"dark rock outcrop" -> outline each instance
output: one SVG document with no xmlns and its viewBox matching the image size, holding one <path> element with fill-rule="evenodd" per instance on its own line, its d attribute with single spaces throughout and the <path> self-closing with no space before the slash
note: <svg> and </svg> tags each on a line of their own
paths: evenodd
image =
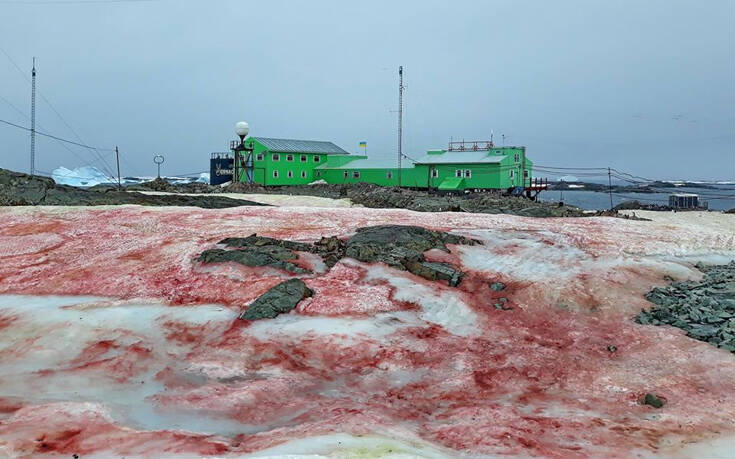
<svg viewBox="0 0 735 459">
<path fill-rule="evenodd" d="M 448 233 L 428 230 L 422 227 L 393 225 L 383 225 L 358 229 L 357 233 L 348 240 L 345 247 L 345 256 L 365 262 L 382 262 L 390 266 L 405 270 L 424 278 L 431 280 L 447 280 L 452 287 L 459 284 L 463 275 L 457 268 L 447 263 L 426 262 L 423 252 L 433 249 L 437 249 L 449 252 L 445 244 L 455 244 L 474 245 L 479 242 L 470 239 Z"/>
<path fill-rule="evenodd" d="M 0 205 L 11 206 L 29 205 L 70 206 L 88 206 L 132 204 L 150 206 L 189 206 L 205 208 L 225 208 L 243 206 L 262 206 L 263 204 L 213 195 L 191 196 L 177 194 L 173 195 L 148 195 L 140 193 L 127 191 L 120 191 L 113 187 L 105 186 L 86 189 L 56 184 L 52 178 L 36 176 L 0 169 Z"/>
<path fill-rule="evenodd" d="M 640 400 L 641 404 L 648 405 L 658 409 L 663 407 L 667 401 L 665 399 L 654 394 L 650 393 L 646 393 Z"/>
<path fill-rule="evenodd" d="M 338 261 L 344 257 L 345 253 L 345 242 L 334 236 L 331 237 L 323 237 L 318 241 L 313 244 L 316 250 L 322 257 L 326 265 L 330 268 L 334 266 Z"/>
<path fill-rule="evenodd" d="M 291 250 L 282 247 L 272 246 L 246 247 L 232 250 L 212 249 L 205 251 L 195 260 L 205 264 L 229 262 L 233 262 L 252 267 L 270 267 L 283 270 L 297 274 L 312 274 L 310 270 L 302 268 L 288 261 L 296 259 L 297 255 Z"/>
<path fill-rule="evenodd" d="M 279 284 L 269 290 L 254 301 L 238 318 L 248 320 L 272 319 L 295 308 L 300 301 L 313 295 L 313 291 L 307 287 L 305 283 L 299 279 L 290 279 Z"/>
<path fill-rule="evenodd" d="M 584 212 L 580 208 L 539 201 L 532 201 L 522 197 L 506 196 L 499 190 L 493 190 L 449 195 L 432 192 L 394 187 L 385 187 L 368 183 L 346 184 L 317 184 L 298 186 L 264 186 L 257 184 L 234 183 L 225 187 L 197 183 L 191 184 L 170 185 L 158 191 L 166 191 L 184 193 L 251 193 L 314 196 L 336 199 L 349 198 L 353 203 L 372 208 L 401 208 L 424 212 L 468 212 L 494 214 L 500 213 L 538 217 L 584 216 Z M 148 182 L 134 187 L 135 189 L 148 190 L 158 189 L 159 185 Z"/>
<path fill-rule="evenodd" d="M 657 288 L 648 293 L 645 297 L 656 306 L 637 314 L 636 321 L 641 324 L 662 325 L 670 325 L 683 329 L 689 337 L 706 342 L 728 351 L 735 352 L 735 262 L 726 265 L 706 266 L 697 265 L 699 269 L 705 273 L 704 278 L 697 282 L 675 282 L 667 287 Z"/>
<path fill-rule="evenodd" d="M 53 189 L 56 185 L 53 179 L 49 178 L 36 176 L 0 169 L 0 205 L 7 206 L 30 206 L 42 203 L 49 189 Z"/>
<path fill-rule="evenodd" d="M 278 247 L 286 249 L 290 251 L 297 251 L 312 252 L 316 249 L 310 244 L 259 236 L 256 233 L 245 238 L 226 238 L 219 243 L 231 247 Z"/>
<path fill-rule="evenodd" d="M 219 243 L 234 248 L 229 250 L 216 248 L 203 251 L 195 260 L 204 263 L 234 262 L 253 267 L 267 266 L 298 274 L 311 274 L 312 272 L 296 265 L 290 261 L 298 258 L 297 252 L 307 252 L 319 254 L 330 269 L 342 258 L 348 257 L 368 263 L 381 262 L 393 267 L 407 271 L 429 280 L 445 280 L 451 286 L 458 286 L 464 274 L 457 268 L 449 263 L 433 262 L 425 260 L 424 253 L 428 250 L 437 249 L 449 252 L 445 244 L 457 244 L 472 245 L 480 243 L 474 240 L 444 232 L 428 230 L 418 226 L 383 225 L 361 228 L 346 242 L 336 237 L 324 237 L 313 244 L 283 240 L 259 236 L 254 234 L 244 238 L 226 238 Z"/>
</svg>

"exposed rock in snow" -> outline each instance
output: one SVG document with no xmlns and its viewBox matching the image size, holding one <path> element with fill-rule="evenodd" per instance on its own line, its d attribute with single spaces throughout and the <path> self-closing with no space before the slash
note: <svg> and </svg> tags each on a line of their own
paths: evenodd
<svg viewBox="0 0 735 459">
<path fill-rule="evenodd" d="M 294 309 L 300 301 L 313 295 L 313 291 L 307 287 L 305 283 L 299 279 L 290 279 L 275 286 L 262 295 L 249 305 L 246 311 L 239 315 L 239 319 L 250 320 L 271 319 L 276 317 L 281 314 L 286 313 Z"/>
</svg>

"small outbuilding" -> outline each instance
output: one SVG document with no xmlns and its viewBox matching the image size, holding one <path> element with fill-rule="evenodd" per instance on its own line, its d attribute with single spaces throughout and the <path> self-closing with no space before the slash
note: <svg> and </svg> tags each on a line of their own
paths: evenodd
<svg viewBox="0 0 735 459">
<path fill-rule="evenodd" d="M 684 193 L 676 193 L 669 196 L 669 207 L 676 209 L 695 209 L 707 207 L 705 203 L 700 202 L 698 194 Z"/>
</svg>

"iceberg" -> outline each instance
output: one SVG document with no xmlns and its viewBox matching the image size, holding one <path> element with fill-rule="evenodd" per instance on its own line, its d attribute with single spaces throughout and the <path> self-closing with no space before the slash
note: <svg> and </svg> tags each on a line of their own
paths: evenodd
<svg viewBox="0 0 735 459">
<path fill-rule="evenodd" d="M 92 166 L 84 166 L 72 169 L 67 168 L 62 166 L 56 169 L 52 173 L 52 177 L 58 184 L 82 187 L 89 187 L 104 183 L 111 183 L 112 181 L 106 174 L 97 168 Z"/>
</svg>

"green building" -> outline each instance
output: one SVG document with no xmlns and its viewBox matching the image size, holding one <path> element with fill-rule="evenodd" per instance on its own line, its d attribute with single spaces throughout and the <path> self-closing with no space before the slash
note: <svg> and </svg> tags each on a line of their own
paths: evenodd
<svg viewBox="0 0 735 459">
<path fill-rule="evenodd" d="M 327 162 L 327 157 L 334 156 L 352 158 L 349 153 L 331 142 L 268 138 L 260 137 L 250 137 L 244 141 L 248 147 L 253 149 L 252 153 L 254 182 L 264 185 L 301 185 L 310 183 L 318 179 L 314 173 L 314 169 Z M 246 182 L 247 177 L 245 168 L 240 168 L 239 181 Z"/>
<path fill-rule="evenodd" d="M 530 186 L 531 181 L 533 164 L 526 156 L 525 147 L 496 147 L 488 142 L 487 148 L 483 149 L 466 148 L 458 149 L 451 146 L 449 150 L 431 150 L 424 156 L 416 160 L 414 166 L 417 171 L 418 179 L 423 187 L 447 191 L 453 190 L 476 189 L 505 189 Z"/>
<path fill-rule="evenodd" d="M 252 176 L 255 183 L 271 186 L 286 185 L 304 185 L 320 180 L 333 184 L 368 182 L 383 186 L 396 186 L 434 189 L 442 191 L 459 191 L 471 189 L 508 189 L 518 187 L 529 188 L 532 184 L 532 161 L 527 158 L 525 147 L 495 147 L 492 142 L 451 142 L 447 149 L 430 150 L 420 158 L 403 160 L 400 169 L 396 159 L 370 159 L 366 156 L 351 154 L 331 142 L 249 137 L 244 141 L 252 160 Z M 248 182 L 248 171 L 244 168 L 239 168 L 239 181 Z"/>
</svg>

